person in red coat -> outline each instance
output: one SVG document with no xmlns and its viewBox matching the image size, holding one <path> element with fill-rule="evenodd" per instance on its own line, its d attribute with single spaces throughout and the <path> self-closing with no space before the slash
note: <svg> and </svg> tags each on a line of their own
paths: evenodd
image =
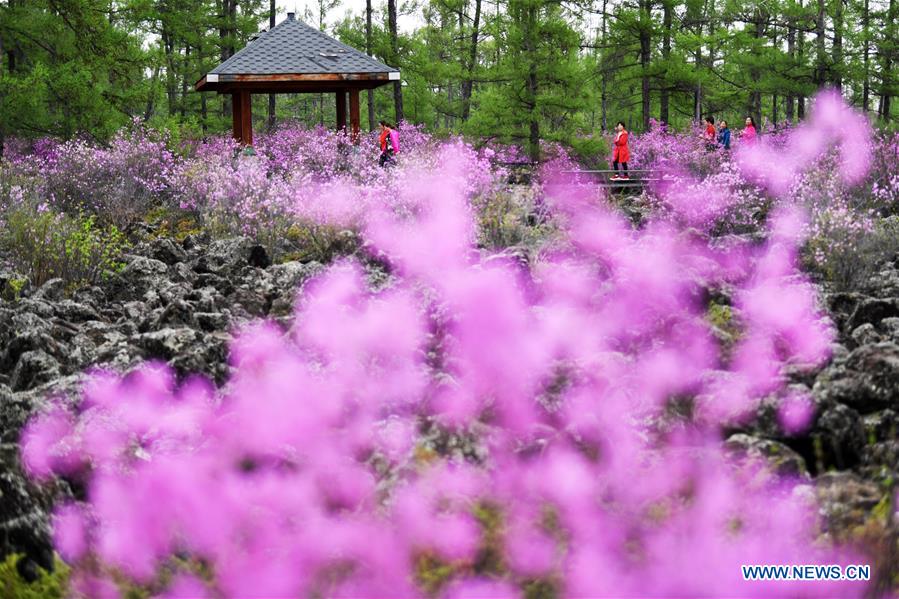
<svg viewBox="0 0 899 599">
<path fill-rule="evenodd" d="M 394 146 L 391 138 L 392 126 L 387 122 L 383 120 L 380 121 L 381 131 L 379 137 L 379 141 L 381 153 L 379 159 L 379 163 L 381 167 L 389 166 L 393 164 L 394 158 Z"/>
<path fill-rule="evenodd" d="M 716 148 L 716 143 L 717 131 L 715 127 L 713 117 L 707 116 L 705 120 L 706 122 L 706 126 L 704 134 L 704 138 L 706 142 L 706 149 L 713 152 Z"/>
<path fill-rule="evenodd" d="M 753 116 L 746 117 L 745 125 L 741 137 L 741 141 L 747 145 L 754 143 L 757 137 L 757 132 Z"/>
<path fill-rule="evenodd" d="M 628 133 L 623 122 L 619 121 L 616 126 L 617 133 L 614 139 L 613 162 L 615 173 L 611 178 L 613 180 L 629 180 L 628 171 L 629 152 L 628 145 Z M 619 163 L 623 168 L 623 175 L 619 176 Z"/>
</svg>

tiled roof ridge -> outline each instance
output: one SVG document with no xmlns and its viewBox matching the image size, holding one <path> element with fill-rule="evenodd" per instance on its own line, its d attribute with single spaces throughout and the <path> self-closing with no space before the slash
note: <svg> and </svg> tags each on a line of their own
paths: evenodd
<svg viewBox="0 0 899 599">
<path fill-rule="evenodd" d="M 279 44 L 289 43 L 290 32 L 285 29 L 296 28 L 301 37 L 312 42 L 313 49 L 318 49 L 317 55 L 299 57 L 308 61 L 317 68 L 297 69 L 296 73 L 347 73 L 368 72 L 385 73 L 399 70 L 380 62 L 361 51 L 338 40 L 300 20 L 287 18 L 269 30 L 261 32 L 257 38 L 209 72 L 216 74 L 277 74 L 289 72 L 284 65 L 273 67 L 265 62 L 267 57 L 255 55 L 260 48 L 270 46 L 272 53 L 277 53 Z M 347 53 L 344 63 L 349 61 L 350 65 L 337 65 L 333 68 L 317 59 L 330 60 L 322 53 L 335 51 Z"/>
</svg>

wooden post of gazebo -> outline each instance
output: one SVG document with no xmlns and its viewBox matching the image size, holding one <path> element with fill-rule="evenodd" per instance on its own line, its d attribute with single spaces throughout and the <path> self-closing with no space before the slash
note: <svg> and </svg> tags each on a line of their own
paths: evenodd
<svg viewBox="0 0 899 599">
<path fill-rule="evenodd" d="M 342 90 L 336 92 L 336 111 L 337 131 L 346 131 L 346 111 L 347 107 L 346 104 L 347 96 L 346 91 Z"/>
<path fill-rule="evenodd" d="M 246 145 L 252 145 L 252 108 L 251 95 L 249 91 L 241 91 L 232 93 L 232 110 L 233 134 L 235 139 L 239 140 Z"/>
<path fill-rule="evenodd" d="M 242 145 L 253 145 L 251 96 L 255 93 L 335 93 L 338 130 L 347 128 L 347 93 L 349 97 L 349 115 L 351 134 L 354 143 L 358 143 L 360 128 L 359 90 L 372 89 L 400 79 L 399 71 L 375 60 L 364 53 L 342 43 L 296 19 L 293 13 L 288 13 L 287 19 L 251 40 L 249 44 L 200 79 L 195 86 L 198 91 L 210 91 L 232 94 L 232 111 L 233 135 Z"/>
<path fill-rule="evenodd" d="M 352 140 L 354 144 L 358 144 L 359 140 L 360 126 L 360 106 L 359 101 L 360 97 L 360 93 L 358 89 L 351 89 L 349 93 L 350 99 L 350 118 L 352 134 Z"/>
</svg>

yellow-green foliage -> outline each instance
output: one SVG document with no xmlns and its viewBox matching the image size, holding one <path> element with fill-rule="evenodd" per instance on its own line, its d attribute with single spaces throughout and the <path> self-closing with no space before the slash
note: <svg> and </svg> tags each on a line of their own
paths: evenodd
<svg viewBox="0 0 899 599">
<path fill-rule="evenodd" d="M 181 210 L 175 210 L 165 206 L 160 206 L 146 213 L 144 222 L 154 226 L 156 230 L 152 237 L 170 237 L 181 243 L 190 234 L 199 234 L 203 232 L 203 227 L 197 218 L 195 214 Z"/>
<path fill-rule="evenodd" d="M 66 596 L 66 591 L 68 584 L 69 570 L 67 566 L 57 559 L 55 571 L 51 574 L 42 571 L 39 579 L 30 584 L 21 579 L 16 570 L 16 561 L 20 556 L 13 554 L 8 556 L 6 560 L 0 563 L 0 596 L 4 599 L 61 599 Z"/>
<path fill-rule="evenodd" d="M 13 278 L 6 283 L 5 287 L 0 287 L 0 297 L 13 301 L 17 301 L 20 297 L 21 293 L 28 281 L 28 278 Z"/>
<path fill-rule="evenodd" d="M 715 303 L 711 303 L 708 309 L 707 316 L 709 322 L 714 326 L 725 331 L 732 326 L 733 314 L 730 306 Z"/>
<path fill-rule="evenodd" d="M 444 561 L 430 553 L 423 553 L 417 557 L 415 564 L 415 575 L 417 584 L 424 592 L 430 596 L 435 596 L 450 581 L 452 577 L 456 572 L 459 567 Z"/>
<path fill-rule="evenodd" d="M 709 306 L 706 315 L 706 321 L 719 332 L 724 335 L 719 335 L 724 354 L 727 355 L 736 342 L 742 337 L 742 328 L 738 318 L 731 307 L 727 305 L 712 302 Z"/>
<path fill-rule="evenodd" d="M 44 206 L 25 203 L 9 211 L 6 215 L 6 227 L 0 233 L 0 243 L 5 247 L 14 267 L 19 271 L 28 276 L 33 286 L 38 287 L 51 278 L 62 278 L 69 287 L 96 282 L 117 271 L 122 267 L 119 257 L 128 245 L 124 235 L 113 225 L 104 226 L 98 223 L 94 215 L 72 215 L 57 213 Z"/>
</svg>

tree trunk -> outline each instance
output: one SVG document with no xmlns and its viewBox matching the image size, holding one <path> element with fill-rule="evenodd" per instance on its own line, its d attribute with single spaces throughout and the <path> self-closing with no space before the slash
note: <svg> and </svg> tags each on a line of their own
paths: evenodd
<svg viewBox="0 0 899 599">
<path fill-rule="evenodd" d="M 397 21 L 397 0 L 388 0 L 388 23 L 391 49 L 392 67 L 398 67 L 398 44 Z M 395 119 L 397 125 L 404 119 L 402 87 L 400 80 L 395 80 L 394 85 Z"/>
<path fill-rule="evenodd" d="M 792 17 L 788 24 L 787 46 L 788 50 L 788 55 L 790 59 L 791 71 L 796 62 L 796 29 Z M 791 124 L 794 120 L 795 114 L 795 97 L 792 91 L 786 95 L 786 118 Z"/>
<path fill-rule="evenodd" d="M 2 161 L 4 151 L 5 139 L 5 133 L 1 125 L 0 128 L 0 161 Z M 3 74 L 3 61 L 4 51 L 3 38 L 0 34 L 0 78 Z M 0 99 L 1 101 L 4 93 L 0 92 Z"/>
<path fill-rule="evenodd" d="M 268 95 L 268 130 L 271 131 L 275 128 L 276 112 L 276 95 L 272 93 Z M 276 0 L 270 0 L 269 13 L 269 30 L 273 29 L 276 25 Z"/>
<path fill-rule="evenodd" d="M 668 61 L 670 57 L 671 47 L 671 35 L 673 7 L 670 0 L 663 1 L 663 40 L 662 55 L 666 70 L 669 68 Z M 669 122 L 669 95 L 668 82 L 664 79 L 661 86 L 660 109 L 660 118 L 661 122 L 667 125 Z"/>
<path fill-rule="evenodd" d="M 143 119 L 145 121 L 149 120 L 153 114 L 155 106 L 154 105 L 154 101 L 156 94 L 156 84 L 159 78 L 159 74 L 161 67 L 160 63 L 157 62 L 154 67 L 153 73 L 150 79 L 150 94 L 149 92 Z M 205 98 L 205 93 L 200 95 Z"/>
<path fill-rule="evenodd" d="M 797 33 L 798 34 L 797 45 L 797 57 L 799 65 L 805 65 L 805 33 L 804 29 L 799 29 Z M 801 120 L 805 118 L 805 100 L 806 98 L 804 94 L 800 94 L 797 99 L 797 119 Z M 798 5 L 800 9 L 803 8 L 802 0 L 799 1 Z"/>
<path fill-rule="evenodd" d="M 835 0 L 835 10 L 833 19 L 834 35 L 833 48 L 832 46 L 833 57 L 832 82 L 835 89 L 842 91 L 843 52 L 843 41 L 844 13 L 843 0 Z"/>
<path fill-rule="evenodd" d="M 694 14 L 690 20 L 696 24 L 695 34 L 700 41 L 694 53 L 694 67 L 697 74 L 702 72 L 702 46 L 701 42 L 703 30 L 702 20 L 703 14 L 708 12 L 706 9 L 706 3 L 703 3 L 703 8 L 698 15 Z M 701 80 L 698 76 L 693 91 L 693 121 L 702 123 L 702 84 Z"/>
<path fill-rule="evenodd" d="M 184 71 L 182 74 L 180 108 L 180 115 L 182 120 L 186 118 L 187 108 L 188 86 L 189 61 L 190 53 L 190 47 L 187 43 L 185 46 L 184 65 Z"/>
<path fill-rule="evenodd" d="M 474 74 L 477 63 L 477 54 L 479 35 L 481 8 L 481 0 L 475 0 L 475 12 L 468 59 L 467 72 L 467 76 L 462 86 L 462 118 L 463 122 L 469 120 L 471 105 L 471 100 L 473 89 Z"/>
<path fill-rule="evenodd" d="M 366 0 L 366 51 L 369 56 L 372 56 L 372 0 Z M 370 132 L 375 130 L 375 129 L 374 92 L 372 89 L 367 89 L 367 107 Z"/>
<path fill-rule="evenodd" d="M 886 29 L 883 41 L 890 45 L 886 48 L 882 48 L 880 53 L 883 57 L 883 64 L 881 80 L 880 115 L 887 123 L 891 118 L 891 98 L 893 91 L 893 76 L 892 72 L 893 62 L 893 53 L 896 52 L 896 41 L 894 31 L 894 25 L 896 17 L 896 7 L 895 0 L 889 0 L 887 12 L 885 17 Z"/>
<path fill-rule="evenodd" d="M 650 111 L 651 107 L 649 66 L 651 57 L 651 0 L 640 0 L 640 6 L 641 10 L 639 31 L 640 51 L 641 77 L 642 117 L 643 131 L 648 131 L 650 127 Z"/>
<path fill-rule="evenodd" d="M 174 39 L 172 34 L 163 26 L 160 38 L 163 44 L 165 58 L 166 72 L 166 82 L 167 112 L 170 117 L 175 115 L 177 102 L 176 97 L 175 65 L 174 62 Z"/>
<path fill-rule="evenodd" d="M 608 79 L 605 45 L 607 37 L 607 10 L 608 0 L 603 0 L 602 7 L 602 34 L 601 41 L 603 48 L 601 67 L 601 130 L 604 132 L 608 130 L 608 124 L 607 120 L 608 110 L 607 83 Z"/>
<path fill-rule="evenodd" d="M 222 63 L 235 53 L 236 18 L 236 6 L 237 0 L 221 0 L 220 8 L 221 12 L 221 18 L 219 27 L 220 47 L 220 57 Z M 222 100 L 222 113 L 224 117 L 228 117 L 231 112 L 231 94 L 221 94 Z"/>
<path fill-rule="evenodd" d="M 538 103 L 539 85 L 537 71 L 537 6 L 532 2 L 527 2 L 524 12 L 524 45 L 525 57 L 528 67 L 528 73 L 526 81 L 526 100 L 525 104 L 528 110 L 528 148 L 529 158 L 534 162 L 538 161 L 540 156 L 540 148 L 539 144 L 540 138 Z"/>
<path fill-rule="evenodd" d="M 870 0 L 864 0 L 862 20 L 863 34 L 863 66 L 864 70 L 863 91 L 863 110 L 866 114 L 869 112 L 870 104 L 870 46 L 869 42 L 870 30 L 869 26 L 870 12 Z"/>
<path fill-rule="evenodd" d="M 814 82 L 819 88 L 825 84 L 828 79 L 825 40 L 826 31 L 825 26 L 825 18 L 826 14 L 825 7 L 825 0 L 817 0 L 817 14 L 815 31 L 816 37 L 816 65 Z"/>
<path fill-rule="evenodd" d="M 752 82 L 752 88 L 750 92 L 749 105 L 749 112 L 760 126 L 761 124 L 761 98 L 760 81 L 761 75 L 757 66 L 757 58 L 753 62 L 750 68 L 750 78 Z M 752 53 L 757 57 L 764 31 L 764 23 L 766 17 L 758 6 L 754 9 L 754 20 L 752 33 L 754 41 L 752 48 Z"/>
<path fill-rule="evenodd" d="M 776 91 L 772 95 L 772 122 L 775 128 L 776 128 L 779 119 L 778 100 L 778 95 Z M 772 28 L 772 33 L 771 37 L 772 41 L 772 47 L 776 48 L 780 47 L 778 44 L 777 28 L 775 24 Z"/>
</svg>

